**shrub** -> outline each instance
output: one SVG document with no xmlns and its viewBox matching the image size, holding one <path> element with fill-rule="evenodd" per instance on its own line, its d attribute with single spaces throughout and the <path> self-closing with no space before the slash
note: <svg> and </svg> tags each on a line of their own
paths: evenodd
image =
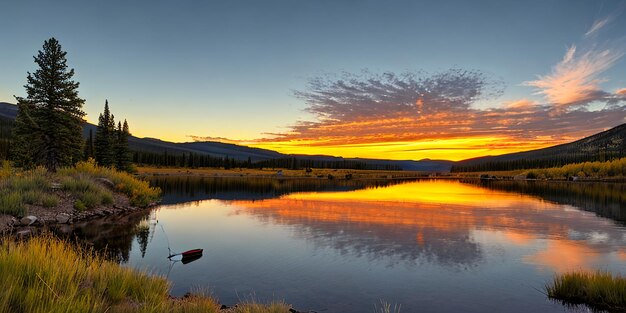
<svg viewBox="0 0 626 313">
<path fill-rule="evenodd" d="M 100 194 L 101 198 L 101 204 L 105 205 L 109 205 L 113 204 L 114 200 L 113 196 L 111 193 L 107 192 Z"/>
<path fill-rule="evenodd" d="M 0 197 L 0 213 L 18 216 L 24 216 L 26 212 L 23 204 L 21 195 L 17 192 L 2 192 L 2 194 Z"/>
<path fill-rule="evenodd" d="M 59 201 L 58 197 L 54 195 L 44 194 L 43 193 L 41 200 L 41 205 L 48 208 L 57 206 Z"/>
<path fill-rule="evenodd" d="M 86 210 L 87 208 L 87 206 L 79 199 L 80 200 L 76 200 L 74 204 L 74 209 L 78 210 L 76 211 L 81 211 L 81 212 Z"/>
<path fill-rule="evenodd" d="M 101 197 L 99 193 L 94 191 L 87 191 L 83 193 L 80 196 L 79 200 L 88 208 L 93 208 L 101 204 Z"/>
</svg>

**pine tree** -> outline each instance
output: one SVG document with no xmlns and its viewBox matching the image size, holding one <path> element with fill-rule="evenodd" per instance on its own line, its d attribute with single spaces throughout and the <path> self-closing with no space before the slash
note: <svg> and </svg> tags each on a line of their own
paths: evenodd
<svg viewBox="0 0 626 313">
<path fill-rule="evenodd" d="M 128 123 L 125 119 L 122 125 L 119 121 L 116 133 L 115 156 L 116 168 L 119 170 L 130 171 L 131 157 L 128 146 L 128 138 L 130 135 Z"/>
<path fill-rule="evenodd" d="M 91 128 L 89 131 L 89 136 L 86 141 L 85 145 L 84 154 L 84 159 L 87 160 L 90 158 L 94 158 L 94 151 L 93 132 Z"/>
<path fill-rule="evenodd" d="M 99 115 L 99 120 L 94 141 L 94 149 L 95 147 L 94 155 L 97 163 L 102 166 L 110 167 L 115 165 L 115 156 L 114 145 L 116 141 L 114 116 L 110 112 L 107 99 L 105 101 L 104 112 Z"/>
<path fill-rule="evenodd" d="M 26 88 L 27 97 L 16 97 L 19 109 L 14 136 L 15 141 L 14 154 L 19 165 L 27 166 L 32 165 L 43 165 L 50 171 L 55 171 L 60 166 L 72 165 L 81 159 L 83 151 L 82 128 L 83 118 L 85 114 L 82 110 L 84 100 L 78 97 L 78 91 L 79 83 L 72 80 L 74 69 L 68 69 L 66 55 L 58 41 L 53 37 L 44 42 L 43 48 L 34 59 L 39 68 L 33 73 L 28 72 Z"/>
</svg>

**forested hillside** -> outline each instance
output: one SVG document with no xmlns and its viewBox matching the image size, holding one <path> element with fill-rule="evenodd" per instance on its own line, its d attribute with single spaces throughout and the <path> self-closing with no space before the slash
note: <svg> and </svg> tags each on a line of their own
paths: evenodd
<svg viewBox="0 0 626 313">
<path fill-rule="evenodd" d="M 544 168 L 559 167 L 567 164 L 584 162 L 603 161 L 626 157 L 626 123 L 609 130 L 566 144 L 559 145 L 542 149 L 496 156 L 481 157 L 458 162 L 450 169 L 453 172 L 496 171 L 521 169 Z"/>
</svg>

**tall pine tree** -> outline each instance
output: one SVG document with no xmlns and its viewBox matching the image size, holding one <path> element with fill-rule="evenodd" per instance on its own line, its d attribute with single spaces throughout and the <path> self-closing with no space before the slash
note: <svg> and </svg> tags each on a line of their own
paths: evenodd
<svg viewBox="0 0 626 313">
<path fill-rule="evenodd" d="M 26 88 L 27 97 L 16 97 L 19 106 L 19 110 L 14 131 L 14 153 L 18 165 L 26 166 L 35 165 L 43 165 L 50 171 L 55 171 L 60 166 L 72 165 L 81 159 L 83 151 L 82 128 L 83 118 L 85 114 L 82 110 L 84 100 L 78 97 L 78 91 L 79 83 L 72 80 L 74 69 L 68 69 L 66 55 L 58 41 L 53 37 L 44 42 L 43 48 L 34 59 L 39 68 L 33 73 L 28 72 Z"/>
<path fill-rule="evenodd" d="M 116 167 L 118 170 L 129 171 L 131 170 L 130 163 L 131 165 L 131 157 L 128 146 L 128 138 L 130 135 L 128 123 L 125 119 L 123 125 L 119 121 L 118 123 L 117 132 L 116 130 L 117 140 L 115 146 L 115 155 Z"/>
<path fill-rule="evenodd" d="M 115 153 L 114 146 L 116 142 L 116 133 L 114 117 L 110 112 L 107 99 L 105 101 L 104 112 L 99 115 L 99 120 L 96 133 L 94 140 L 94 155 L 97 163 L 102 166 L 110 167 L 115 165 Z"/>
</svg>

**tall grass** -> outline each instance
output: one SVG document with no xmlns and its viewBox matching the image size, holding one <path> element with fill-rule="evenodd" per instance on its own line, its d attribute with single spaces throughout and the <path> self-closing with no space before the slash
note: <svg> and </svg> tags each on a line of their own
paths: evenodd
<svg viewBox="0 0 626 313">
<path fill-rule="evenodd" d="M 168 296 L 170 286 L 166 279 L 118 265 L 63 241 L 44 234 L 26 241 L 16 241 L 0 238 L 0 285 L 4 289 L 0 294 L 0 313 L 19 312 L 29 313 L 50 312 L 106 312 L 113 313 L 160 312 L 215 313 L 219 312 L 219 306 L 215 300 L 203 294 L 197 294 L 181 299 L 173 299 Z M 273 303 L 269 305 L 262 305 L 255 303 L 247 303 L 237 307 L 235 312 L 264 313 L 289 313 L 289 306 L 282 303 Z"/>
<path fill-rule="evenodd" d="M 563 274 L 555 277 L 551 284 L 546 286 L 546 290 L 549 297 L 571 304 L 585 304 L 595 309 L 606 310 L 618 312 L 622 312 L 626 311 L 626 278 L 619 276 L 615 276 L 608 272 L 598 271 L 596 272 L 575 272 Z"/>
<path fill-rule="evenodd" d="M 1 180 L 0 181 L 0 213 L 21 216 L 27 214 L 25 204 L 39 205 L 47 207 L 52 207 L 58 204 L 59 198 L 49 192 L 51 178 L 44 168 L 37 168 L 29 171 L 21 172 L 11 169 L 9 163 L 4 161 L 0 173 Z"/>
<path fill-rule="evenodd" d="M 73 176 L 78 174 L 82 175 L 86 175 L 91 178 L 105 178 L 111 181 L 114 185 L 115 190 L 126 194 L 129 198 L 132 205 L 144 207 L 158 200 L 160 196 L 160 189 L 151 187 L 148 182 L 138 179 L 128 173 L 109 168 L 97 166 L 93 160 L 91 160 L 77 163 L 75 167 L 65 168 L 59 170 L 59 174 Z"/>
<path fill-rule="evenodd" d="M 76 208 L 80 210 L 84 207 L 84 209 L 90 209 L 102 204 L 107 205 L 113 203 L 113 197 L 112 193 L 92 178 L 82 173 L 75 173 L 61 178 L 61 189 L 70 193 L 77 199 L 75 205 Z"/>
</svg>

